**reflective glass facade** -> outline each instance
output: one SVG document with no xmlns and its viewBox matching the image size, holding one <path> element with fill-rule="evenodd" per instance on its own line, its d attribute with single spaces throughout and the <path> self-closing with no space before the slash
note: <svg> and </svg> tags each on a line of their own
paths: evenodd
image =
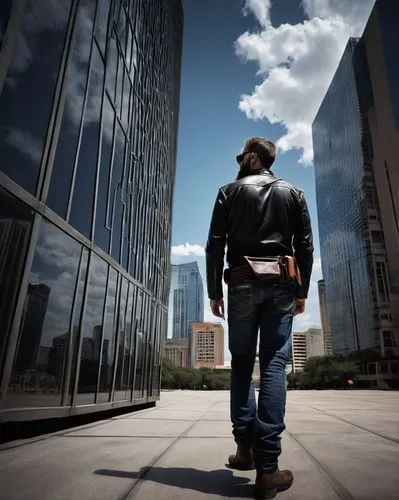
<svg viewBox="0 0 399 500">
<path fill-rule="evenodd" d="M 154 400 L 159 397 L 160 367 L 164 339 L 166 335 L 169 289 L 172 193 L 174 184 L 179 103 L 183 16 L 181 0 L 29 0 L 22 2 L 2 1 L 0 12 L 0 328 L 1 419 L 42 417 L 48 408 L 63 415 L 84 404 L 87 412 L 104 402 L 104 407 Z"/>
<path fill-rule="evenodd" d="M 370 270 L 371 262 L 365 178 L 370 177 L 370 185 L 373 190 L 372 178 L 367 163 L 367 131 L 362 121 L 357 85 L 362 85 L 362 81 L 356 78 L 354 63 L 355 54 L 358 41 L 351 39 L 347 46 L 336 73 L 313 124 L 313 137 L 316 190 L 323 275 L 326 285 L 326 292 L 334 353 L 339 354 L 346 354 L 366 349 L 378 347 L 378 343 L 374 336 L 373 307 L 373 286 Z"/>
<path fill-rule="evenodd" d="M 170 314 L 169 325 L 169 336 L 178 339 L 187 339 L 191 336 L 192 324 L 204 321 L 204 291 L 202 279 L 199 270 L 197 262 L 192 262 L 172 266 L 172 272 L 169 302 L 169 310 Z"/>
</svg>

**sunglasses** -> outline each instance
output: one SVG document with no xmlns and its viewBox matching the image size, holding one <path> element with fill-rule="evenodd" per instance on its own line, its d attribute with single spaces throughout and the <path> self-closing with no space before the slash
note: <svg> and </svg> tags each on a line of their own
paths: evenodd
<svg viewBox="0 0 399 500">
<path fill-rule="evenodd" d="M 241 153 L 241 154 L 236 156 L 237 163 L 241 166 L 241 164 L 243 160 L 245 157 L 245 155 L 250 153 L 248 150 L 247 152 Z"/>
</svg>

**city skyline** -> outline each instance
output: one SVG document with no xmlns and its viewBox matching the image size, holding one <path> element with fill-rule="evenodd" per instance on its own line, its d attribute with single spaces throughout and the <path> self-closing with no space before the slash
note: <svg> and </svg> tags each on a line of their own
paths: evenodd
<svg viewBox="0 0 399 500">
<path fill-rule="evenodd" d="M 279 150 L 274 170 L 277 175 L 304 190 L 311 216 L 315 243 L 315 264 L 305 313 L 295 318 L 294 329 L 299 330 L 321 326 L 317 282 L 322 279 L 313 166 L 311 160 L 311 125 L 340 60 L 350 36 L 358 36 L 362 34 L 375 0 L 368 0 L 355 7 L 326 2 L 321 5 L 308 1 L 292 0 L 231 3 L 225 0 L 218 2 L 185 0 L 185 25 L 177 171 L 173 218 L 172 263 L 177 264 L 197 259 L 201 275 L 205 280 L 204 248 L 217 189 L 235 178 L 237 170 L 235 155 L 239 153 L 246 138 L 253 136 L 265 136 L 278 144 Z M 205 320 L 213 321 L 205 294 Z M 204 40 L 202 27 L 206 25 L 208 35 Z M 299 162 L 301 158 L 309 160 L 307 166 Z M 198 129 L 202 132 L 199 145 Z M 217 20 L 223 17 L 223 26 Z M 227 324 L 223 323 L 227 335 Z"/>
<path fill-rule="evenodd" d="M 294 319 L 294 331 L 303 331 L 320 324 L 319 282 L 324 270 L 330 327 L 337 354 L 377 350 L 383 356 L 396 356 L 399 289 L 397 193 L 399 188 L 396 170 L 398 114 L 395 31 L 395 1 L 365 1 L 356 9 L 296 0 L 243 0 L 233 7 L 222 26 L 218 21 L 228 2 L 184 0 L 186 27 L 183 38 L 183 12 L 180 0 L 157 2 L 148 7 L 145 2 L 46 0 L 41 4 L 28 0 L 19 9 L 16 2 L 7 2 L 0 9 L 0 141 L 2 148 L 0 180 L 2 257 L 1 278 L 11 292 L 0 299 L 1 331 L 2 404 L 4 408 L 21 389 L 18 381 L 31 370 L 33 383 L 44 392 L 51 389 L 56 406 L 142 399 L 159 395 L 159 378 L 163 343 L 168 331 L 169 270 L 187 267 L 189 279 L 173 289 L 171 310 L 172 336 L 188 338 L 193 322 L 213 320 L 201 278 L 205 276 L 204 247 L 217 188 L 235 178 L 235 156 L 248 136 L 267 136 L 279 146 L 275 173 L 304 190 L 312 217 L 315 245 L 315 262 L 306 312 Z M 339 155 L 341 146 L 350 159 L 341 165 L 328 164 L 328 149 Z M 344 111 L 335 116 L 334 95 L 343 99 Z M 333 190 L 338 191 L 335 214 L 330 210 Z M 343 173 L 342 190 L 330 172 Z M 47 383 L 44 370 L 60 379 Z M 339 238 L 342 248 L 335 247 L 332 235 Z M 329 129 L 329 144 L 322 128 Z M 397 366 L 388 362 L 389 374 Z M 333 262 L 343 272 L 333 272 Z M 205 24 L 210 36 L 202 36 Z M 180 85 L 183 46 L 183 77 Z M 151 37 L 154 22 L 157 36 Z"/>
</svg>

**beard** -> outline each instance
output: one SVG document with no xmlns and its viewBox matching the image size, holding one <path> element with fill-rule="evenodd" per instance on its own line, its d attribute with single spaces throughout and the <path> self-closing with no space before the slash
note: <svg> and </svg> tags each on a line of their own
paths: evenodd
<svg viewBox="0 0 399 500">
<path fill-rule="evenodd" d="M 243 178 L 252 174 L 252 170 L 251 170 L 249 165 L 243 165 L 240 169 L 237 175 L 235 180 L 239 180 Z"/>
</svg>

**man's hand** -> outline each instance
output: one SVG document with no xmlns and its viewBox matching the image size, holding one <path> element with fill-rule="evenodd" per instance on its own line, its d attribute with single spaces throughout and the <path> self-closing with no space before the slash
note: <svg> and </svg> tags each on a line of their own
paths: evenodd
<svg viewBox="0 0 399 500">
<path fill-rule="evenodd" d="M 224 302 L 223 298 L 221 299 L 211 299 L 210 301 L 210 305 L 212 313 L 215 316 L 223 319 L 225 318 L 224 313 Z"/>
<path fill-rule="evenodd" d="M 305 305 L 306 299 L 299 299 L 297 298 L 294 312 L 294 316 L 298 315 L 303 313 L 305 309 Z"/>
</svg>

